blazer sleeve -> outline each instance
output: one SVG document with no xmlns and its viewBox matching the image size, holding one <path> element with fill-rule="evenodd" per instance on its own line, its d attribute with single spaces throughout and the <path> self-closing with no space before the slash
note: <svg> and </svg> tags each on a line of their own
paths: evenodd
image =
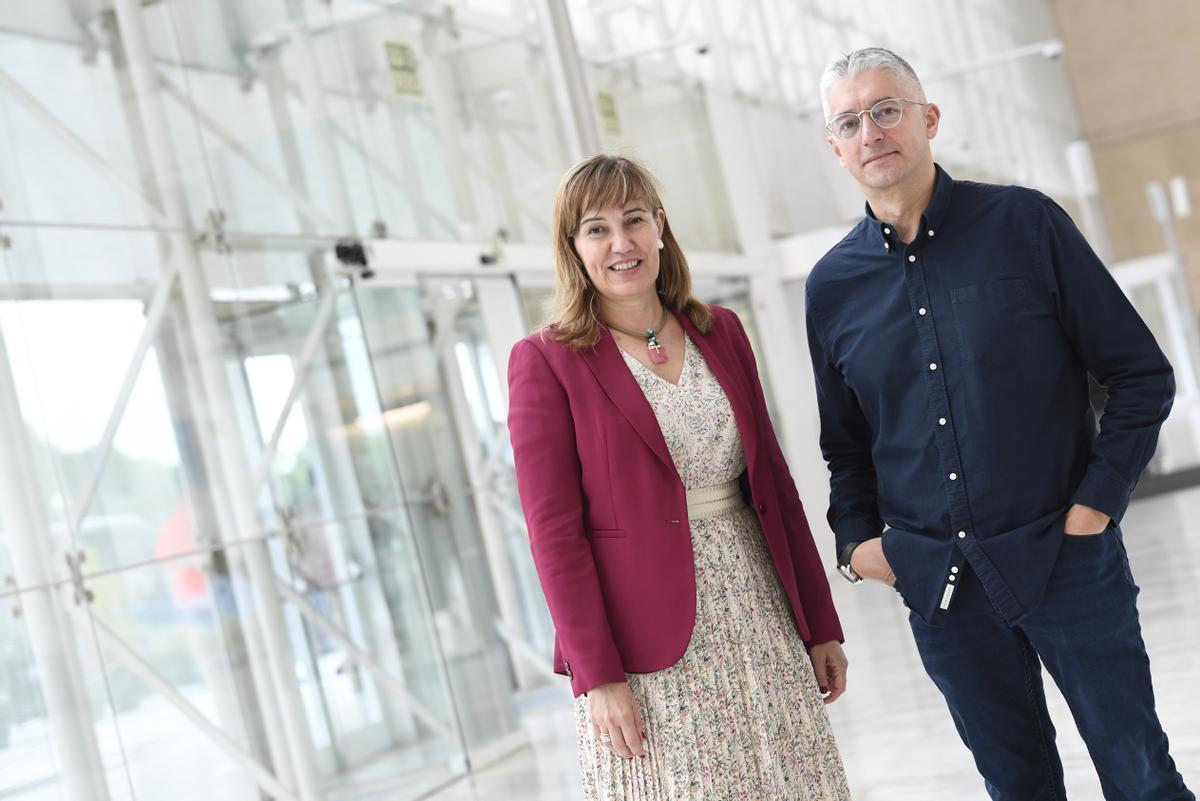
<svg viewBox="0 0 1200 801">
<path fill-rule="evenodd" d="M 609 624 L 592 551 L 584 529 L 581 472 L 570 405 L 565 390 L 540 349 L 530 340 L 522 340 L 511 351 L 508 374 L 510 397 L 508 424 L 515 463 L 518 490 L 529 534 L 533 558 L 576 696 L 604 683 L 627 680 Z"/>
<path fill-rule="evenodd" d="M 760 430 L 765 440 L 762 444 L 769 455 L 776 489 L 781 502 L 784 524 L 788 535 L 802 608 L 809 627 L 809 638 L 804 643 L 808 647 L 832 641 L 844 642 L 844 635 L 833 602 L 826 571 L 821 561 L 799 496 L 771 422 L 753 350 L 741 321 L 733 312 L 728 312 L 735 330 L 735 344 L 752 390 L 757 414 L 762 422 Z"/>
</svg>

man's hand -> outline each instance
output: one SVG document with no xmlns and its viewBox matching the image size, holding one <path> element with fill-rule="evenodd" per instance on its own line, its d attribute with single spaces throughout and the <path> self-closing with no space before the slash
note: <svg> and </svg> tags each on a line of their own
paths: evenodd
<svg viewBox="0 0 1200 801">
<path fill-rule="evenodd" d="M 820 691 L 825 694 L 824 703 L 831 704 L 845 692 L 848 660 L 837 640 L 812 646 L 809 654 Z"/>
<path fill-rule="evenodd" d="M 895 577 L 883 553 L 881 538 L 872 538 L 857 546 L 851 554 L 850 566 L 861 578 L 881 581 L 892 587 L 895 583 Z"/>
<path fill-rule="evenodd" d="M 1095 536 L 1101 534 L 1107 527 L 1111 520 L 1109 516 L 1095 509 L 1079 504 L 1073 504 L 1067 512 L 1065 524 L 1065 533 L 1069 536 Z"/>
</svg>

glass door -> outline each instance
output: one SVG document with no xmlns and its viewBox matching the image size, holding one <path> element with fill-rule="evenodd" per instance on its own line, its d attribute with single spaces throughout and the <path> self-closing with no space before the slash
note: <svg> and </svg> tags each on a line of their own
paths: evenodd
<svg viewBox="0 0 1200 801">
<path fill-rule="evenodd" d="M 396 469 L 391 432 L 414 424 L 432 411 L 427 401 L 384 408 L 353 289 L 339 279 L 323 292 L 302 285 L 286 300 L 233 308 L 221 324 L 238 358 L 229 363 L 243 374 L 250 413 L 240 422 L 248 440 L 263 443 L 260 458 L 270 460 L 259 511 L 276 536 L 272 555 L 289 603 L 289 626 L 300 657 L 297 668 L 314 737 L 326 766 L 341 774 L 395 752 L 399 746 L 419 746 L 413 764 L 425 763 L 440 747 L 459 748 L 459 726 L 442 659 L 445 646 L 431 602 L 425 559 L 414 524 L 427 500 L 423 487 L 405 487 Z"/>
<path fill-rule="evenodd" d="M 489 533 L 496 523 L 494 512 L 481 513 L 472 431 L 464 425 L 464 408 L 478 408 L 484 389 L 471 405 L 464 403 L 459 374 L 443 356 L 457 349 L 451 327 L 439 310 L 446 293 L 423 282 L 405 286 L 379 286 L 365 281 L 357 286 L 355 292 L 388 427 L 388 434 L 422 557 L 434 618 L 469 750 L 480 759 L 519 735 L 512 693 L 522 668 L 512 661 L 505 645 L 502 605 L 512 583 L 494 570 L 495 557 Z"/>
<path fill-rule="evenodd" d="M 535 571 L 517 491 L 507 427 L 507 362 L 511 346 L 528 332 L 522 300 L 511 275 L 422 276 L 420 282 L 435 355 L 450 398 L 449 406 L 456 418 L 464 460 L 471 484 L 470 496 L 495 595 L 493 614 L 519 688 L 530 689 L 554 680 L 549 668 L 553 644 L 553 629 Z"/>
</svg>

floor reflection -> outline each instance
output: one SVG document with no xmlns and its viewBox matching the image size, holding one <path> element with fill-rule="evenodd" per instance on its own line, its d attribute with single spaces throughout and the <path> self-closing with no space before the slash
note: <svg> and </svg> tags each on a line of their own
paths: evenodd
<svg viewBox="0 0 1200 801">
<path fill-rule="evenodd" d="M 939 695 L 922 670 L 906 623 L 906 612 L 891 589 L 879 585 L 854 587 L 835 579 L 834 592 L 848 638 L 850 690 L 830 711 L 856 801 L 918 801 L 987 798 Z M 1143 630 L 1153 667 L 1159 712 L 1171 741 L 1173 757 L 1194 791 L 1200 784 L 1200 614 L 1200 489 L 1192 489 L 1133 503 L 1122 525 L 1133 571 L 1142 590 L 1139 600 Z M 478 773 L 469 786 L 463 782 L 433 797 L 440 801 L 563 801 L 582 798 L 578 785 L 573 724 L 564 688 L 529 697 L 524 723 L 531 746 Z M 1047 680 L 1048 703 L 1057 731 L 1070 799 L 1090 801 L 1101 799 L 1098 781 L 1062 696 Z"/>
</svg>

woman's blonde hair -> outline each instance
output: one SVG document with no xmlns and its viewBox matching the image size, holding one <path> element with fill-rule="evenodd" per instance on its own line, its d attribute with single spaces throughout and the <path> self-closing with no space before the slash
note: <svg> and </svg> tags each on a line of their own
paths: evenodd
<svg viewBox="0 0 1200 801">
<path fill-rule="evenodd" d="M 600 323 L 596 316 L 596 290 L 574 245 L 574 238 L 585 212 L 612 207 L 624 208 L 631 201 L 645 201 L 654 215 L 663 207 L 653 176 L 639 162 L 619 156 L 597 155 L 576 164 L 564 177 L 557 190 L 553 218 L 553 229 L 556 275 L 553 310 L 547 331 L 552 338 L 580 350 L 593 347 L 600 339 Z M 659 272 L 656 284 L 663 305 L 670 310 L 686 314 L 701 333 L 707 334 L 712 325 L 712 314 L 708 307 L 691 294 L 691 280 L 686 258 L 672 232 L 668 218 L 660 237 L 664 246 L 660 251 Z"/>
</svg>

